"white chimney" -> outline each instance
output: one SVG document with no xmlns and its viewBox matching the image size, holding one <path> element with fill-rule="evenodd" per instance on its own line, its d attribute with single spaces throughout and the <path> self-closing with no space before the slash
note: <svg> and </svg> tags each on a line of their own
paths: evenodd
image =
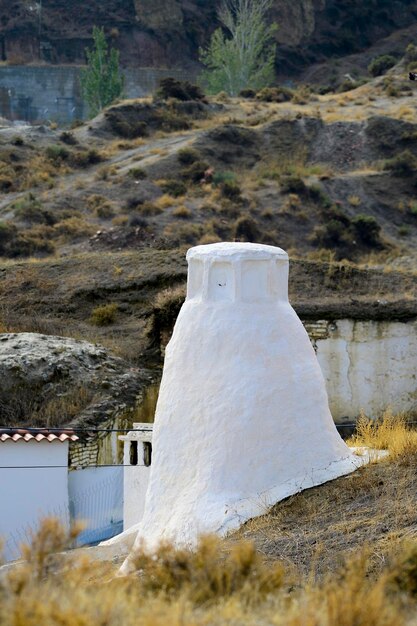
<svg viewBox="0 0 417 626">
<path fill-rule="evenodd" d="M 283 250 L 270 246 L 246 243 L 221 243 L 191 248 L 187 255 L 189 266 L 187 298 L 179 314 L 171 340 L 167 347 L 153 433 L 153 457 L 143 519 L 139 525 L 136 545 L 143 544 L 151 549 L 163 538 L 180 545 L 195 545 L 198 535 L 204 533 L 224 534 L 237 528 L 249 518 L 262 514 L 274 503 L 295 493 L 351 472 L 362 462 L 350 452 L 338 434 L 331 416 L 323 377 L 308 336 L 295 312 L 288 302 L 288 256 Z M 129 571 L 128 560 L 121 571 Z"/>
</svg>

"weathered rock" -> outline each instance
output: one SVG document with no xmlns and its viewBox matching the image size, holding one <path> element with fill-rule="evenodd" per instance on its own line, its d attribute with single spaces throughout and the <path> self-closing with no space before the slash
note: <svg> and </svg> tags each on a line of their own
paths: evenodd
<svg viewBox="0 0 417 626">
<path fill-rule="evenodd" d="M 149 381 L 145 373 L 133 368 L 125 361 L 112 355 L 102 346 L 69 338 L 30 333 L 0 334 L 0 425 L 59 426 L 70 424 L 94 425 L 122 413 L 135 405 L 144 385 Z"/>
</svg>

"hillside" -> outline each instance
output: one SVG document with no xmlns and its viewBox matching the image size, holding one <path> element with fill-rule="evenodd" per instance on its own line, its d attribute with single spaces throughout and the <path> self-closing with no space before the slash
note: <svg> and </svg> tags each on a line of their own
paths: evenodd
<svg viewBox="0 0 417 626">
<path fill-rule="evenodd" d="M 291 255 L 291 300 L 304 320 L 329 315 L 347 315 L 355 319 L 410 319 L 416 312 L 417 206 L 415 196 L 417 169 L 417 120 L 413 83 L 408 83 L 404 60 L 385 76 L 340 94 L 317 95 L 304 89 L 267 91 L 251 99 L 146 99 L 120 102 L 86 124 L 67 131 L 45 127 L 11 126 L 0 128 L 0 252 L 3 258 L 0 274 L 1 323 L 6 332 L 25 331 L 78 337 L 100 342 L 135 364 L 160 367 L 161 351 L 184 296 L 185 250 L 192 245 L 225 240 L 257 241 L 286 248 Z M 103 325 L 91 322 L 94 310 L 99 306 L 113 306 L 113 317 Z"/>
<path fill-rule="evenodd" d="M 130 0 L 126 2 L 120 0 L 92 1 L 85 4 L 73 1 L 44 0 L 40 6 L 20 0 L 0 2 L 0 42 L 2 59 L 12 64 L 38 62 L 61 63 L 84 63 L 84 49 L 91 41 L 92 25 L 103 26 L 116 46 L 120 49 L 122 61 L 125 65 L 164 67 L 188 67 L 197 65 L 198 47 L 206 44 L 217 23 L 215 2 L 203 2 L 199 0 Z M 356 53 L 364 52 L 376 45 L 380 48 L 378 53 L 400 53 L 399 42 L 403 30 L 407 30 L 406 41 L 402 40 L 402 49 L 415 38 L 415 32 L 407 31 L 417 15 L 417 2 L 408 0 L 381 0 L 365 3 L 360 0 L 297 0 L 290 3 L 285 0 L 274 0 L 270 18 L 279 24 L 276 36 L 278 45 L 277 68 L 279 76 L 297 76 L 311 66 L 333 58 L 332 64 L 327 73 L 337 72 L 337 59 Z"/>
</svg>

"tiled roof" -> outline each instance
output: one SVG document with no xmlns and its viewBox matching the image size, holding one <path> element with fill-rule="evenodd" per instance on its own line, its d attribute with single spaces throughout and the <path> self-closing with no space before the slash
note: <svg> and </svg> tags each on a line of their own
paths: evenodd
<svg viewBox="0 0 417 626">
<path fill-rule="evenodd" d="M 34 440 L 38 441 L 42 441 L 46 440 L 50 442 L 58 440 L 62 442 L 68 441 L 77 441 L 79 438 L 72 429 L 55 429 L 51 430 L 45 429 L 31 429 L 7 428 L 5 429 L 0 429 L 0 442 L 10 441 L 30 441 Z"/>
</svg>

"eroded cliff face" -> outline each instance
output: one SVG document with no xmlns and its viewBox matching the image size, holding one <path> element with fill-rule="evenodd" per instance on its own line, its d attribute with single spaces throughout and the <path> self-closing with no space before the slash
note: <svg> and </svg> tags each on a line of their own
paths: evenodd
<svg viewBox="0 0 417 626">
<path fill-rule="evenodd" d="M 77 0 L 43 0 L 42 6 L 33 0 L 0 0 L 0 57 L 12 63 L 24 63 L 40 61 L 55 63 L 84 63 L 85 47 L 91 44 L 91 32 L 94 25 L 103 26 L 115 46 L 120 49 L 122 62 L 126 65 L 165 67 L 189 67 L 198 63 L 198 48 L 207 44 L 211 34 L 218 25 L 216 11 L 220 0 L 91 0 L 87 3 L 81 3 Z M 379 0 L 373 3 L 360 0 L 274 0 L 270 18 L 279 25 L 276 35 L 278 46 L 278 66 L 281 73 L 289 74 L 330 56 L 348 54 L 367 47 L 396 30 L 407 26 L 417 18 L 417 0 Z"/>
</svg>

